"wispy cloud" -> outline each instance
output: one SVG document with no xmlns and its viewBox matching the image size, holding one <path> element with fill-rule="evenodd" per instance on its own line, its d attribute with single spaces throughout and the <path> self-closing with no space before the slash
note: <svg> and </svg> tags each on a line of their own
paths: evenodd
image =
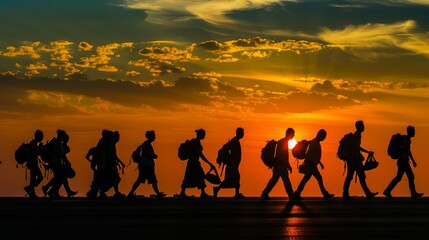
<svg viewBox="0 0 429 240">
<path fill-rule="evenodd" d="M 209 23 L 217 25 L 222 24 L 230 24 L 234 22 L 234 20 L 228 17 L 228 13 L 235 11 L 244 10 L 257 9 L 284 2 L 286 0 L 249 0 L 245 1 L 241 0 L 222 0 L 206 1 L 184 0 L 179 1 L 173 0 L 126 0 L 124 6 L 134 9 L 142 9 L 146 11 L 148 15 L 147 21 L 157 23 L 165 23 L 173 21 L 179 21 L 185 19 L 197 18 Z M 297 2 L 292 0 L 291 0 L 291 2 Z"/>
<path fill-rule="evenodd" d="M 333 30 L 326 28 L 318 35 L 321 39 L 338 47 L 344 50 L 349 51 L 359 57 L 366 59 L 373 59 L 382 55 L 382 49 L 398 48 L 409 51 L 429 57 L 429 34 L 421 34 L 414 31 L 417 27 L 417 23 L 411 19 L 406 21 L 389 24 L 370 23 L 363 25 L 350 25 L 343 29 L 337 30 Z"/>
<path fill-rule="evenodd" d="M 364 8 L 367 6 L 360 4 L 355 4 L 349 3 L 351 4 L 329 4 L 330 7 L 339 8 Z"/>
</svg>

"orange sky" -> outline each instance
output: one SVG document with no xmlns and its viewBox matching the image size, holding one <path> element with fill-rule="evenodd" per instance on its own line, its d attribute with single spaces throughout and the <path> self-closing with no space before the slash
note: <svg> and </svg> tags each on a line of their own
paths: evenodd
<svg viewBox="0 0 429 240">
<path fill-rule="evenodd" d="M 121 140 L 117 146 L 120 158 L 127 163 L 134 148 L 144 140 L 144 130 L 153 129 L 157 132 L 157 138 L 153 145 L 160 158 L 156 161 L 156 171 L 160 188 L 170 196 L 179 191 L 186 163 L 177 159 L 177 146 L 184 140 L 194 137 L 194 129 L 205 128 L 207 132 L 206 139 L 202 142 L 205 154 L 211 162 L 215 162 L 217 151 L 229 138 L 233 137 L 235 128 L 240 126 L 245 128 L 245 136 L 242 140 L 243 158 L 240 169 L 242 176 L 242 192 L 248 196 L 259 196 L 271 175 L 270 171 L 264 166 L 259 158 L 261 149 L 267 140 L 281 138 L 288 126 L 296 129 L 296 139 L 312 139 L 320 128 L 325 128 L 328 133 L 327 139 L 322 143 L 323 153 L 322 158 L 325 168 L 322 172 L 327 189 L 340 197 L 343 180 L 343 163 L 334 156 L 341 135 L 354 130 L 354 122 L 361 114 L 366 124 L 366 130 L 363 134 L 362 147 L 375 151 L 375 155 L 380 164 L 379 168 L 367 173 L 369 187 L 374 191 L 382 192 L 396 172 L 396 163 L 387 156 L 386 152 L 388 141 L 394 132 L 405 132 L 406 124 L 364 110 L 360 112 L 363 107 L 350 109 L 325 111 L 324 113 L 289 116 L 280 114 L 268 116 L 249 115 L 234 116 L 226 113 L 223 119 L 214 118 L 205 112 L 195 114 L 181 113 L 174 116 L 123 115 L 105 116 L 81 116 L 52 119 L 28 120 L 2 120 L 1 124 L 8 127 L 1 130 L 0 146 L 2 146 L 0 158 L 4 162 L 0 166 L 0 196 L 23 196 L 24 176 L 24 168 L 16 169 L 13 157 L 13 151 L 23 141 L 29 141 L 36 127 L 45 131 L 45 140 L 52 138 L 57 128 L 65 129 L 71 137 L 70 143 L 71 151 L 69 158 L 77 172 L 76 178 L 70 181 L 73 188 L 79 191 L 79 195 L 83 196 L 89 188 L 91 177 L 89 165 L 84 158 L 86 151 L 97 143 L 102 128 L 120 130 Z M 415 168 L 417 191 L 428 192 L 429 186 L 425 184 L 428 180 L 425 170 L 429 167 L 426 159 L 424 139 L 429 133 L 429 128 L 426 123 L 416 122 L 417 135 L 413 140 L 412 149 L 419 167 Z M 137 175 L 136 165 L 132 162 L 122 177 L 120 188 L 123 193 L 128 192 Z M 321 196 L 315 180 L 311 180 L 303 191 L 303 196 Z M 406 176 L 394 191 L 394 195 L 409 195 L 408 186 Z M 295 189 L 303 175 L 297 173 L 295 161 L 292 157 L 293 173 L 291 177 L 292 183 Z M 136 193 L 147 195 L 153 193 L 150 185 L 142 185 Z M 285 192 L 280 182 L 273 191 L 271 196 L 285 196 Z M 359 184 L 352 184 L 351 195 L 364 195 Z M 234 190 L 222 190 L 219 196 L 232 196 Z M 196 190 L 188 190 L 189 194 L 200 195 Z M 209 194 L 212 186 L 208 184 Z"/>
</svg>

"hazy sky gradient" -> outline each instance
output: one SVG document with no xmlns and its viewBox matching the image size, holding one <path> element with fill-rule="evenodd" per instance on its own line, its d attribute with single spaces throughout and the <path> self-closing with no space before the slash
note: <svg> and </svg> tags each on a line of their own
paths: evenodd
<svg viewBox="0 0 429 240">
<path fill-rule="evenodd" d="M 45 140 L 52 138 L 58 127 L 69 131 L 71 138 L 71 160 L 81 174 L 71 181 L 82 195 L 89 187 L 90 171 L 83 158 L 87 150 L 95 144 L 103 128 L 119 130 L 123 135 L 118 150 L 123 160 L 128 159 L 132 150 L 143 140 L 145 130 L 154 129 L 159 135 L 154 145 L 162 157 L 157 169 L 160 185 L 169 195 L 178 191 L 185 165 L 176 158 L 177 147 L 184 139 L 194 137 L 193 130 L 204 127 L 207 131 L 207 139 L 203 141 L 208 158 L 213 162 L 218 148 L 232 136 L 236 127 L 244 127 L 247 133 L 243 141 L 243 193 L 258 196 L 271 175 L 259 161 L 260 150 L 266 140 L 282 137 L 286 128 L 295 127 L 298 138 L 312 138 L 320 128 L 326 128 L 329 137 L 323 142 L 326 185 L 340 195 L 342 180 L 342 163 L 335 159 L 335 150 L 342 135 L 354 130 L 354 122 L 362 118 L 368 126 L 363 138 L 367 148 L 375 150 L 382 164 L 369 178 L 376 191 L 381 191 L 394 175 L 396 166 L 386 155 L 386 145 L 393 132 L 405 132 L 406 125 L 415 125 L 417 133 L 412 145 L 419 166 L 416 170 L 417 188 L 429 193 L 429 186 L 421 184 L 428 180 L 424 173 L 427 168 L 424 139 L 429 136 L 429 18 L 429 2 L 413 0 L 368 1 L 274 0 L 227 1 L 165 0 L 60 0 L 56 1 L 0 0 L 0 161 L 0 195 L 23 195 L 24 180 L 11 185 L 4 182 L 10 177 L 22 179 L 23 171 L 14 169 L 13 152 L 21 142 L 30 141 L 36 128 L 45 131 Z M 123 192 L 128 192 L 136 173 L 130 167 L 121 186 Z M 319 195 L 316 184 L 310 182 L 303 194 Z M 407 184 L 401 183 L 396 194 L 408 195 Z M 302 175 L 293 174 L 293 185 L 297 186 Z M 284 189 L 276 188 L 273 194 L 284 195 Z M 363 194 L 357 187 L 354 194 Z"/>
</svg>

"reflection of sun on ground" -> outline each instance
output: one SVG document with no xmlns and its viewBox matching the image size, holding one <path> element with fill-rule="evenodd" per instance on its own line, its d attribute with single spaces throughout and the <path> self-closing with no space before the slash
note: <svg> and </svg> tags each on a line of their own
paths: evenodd
<svg viewBox="0 0 429 240">
<path fill-rule="evenodd" d="M 297 143 L 297 142 L 294 138 L 290 140 L 289 140 L 288 144 L 288 148 L 291 149 L 293 149 Z"/>
</svg>

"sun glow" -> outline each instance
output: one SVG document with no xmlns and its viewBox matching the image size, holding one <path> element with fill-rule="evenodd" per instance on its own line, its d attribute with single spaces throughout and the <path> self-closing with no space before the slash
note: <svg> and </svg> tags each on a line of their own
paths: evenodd
<svg viewBox="0 0 429 240">
<path fill-rule="evenodd" d="M 293 149 L 297 143 L 297 142 L 294 138 L 290 140 L 289 140 L 288 144 L 288 148 L 291 149 Z"/>
</svg>

